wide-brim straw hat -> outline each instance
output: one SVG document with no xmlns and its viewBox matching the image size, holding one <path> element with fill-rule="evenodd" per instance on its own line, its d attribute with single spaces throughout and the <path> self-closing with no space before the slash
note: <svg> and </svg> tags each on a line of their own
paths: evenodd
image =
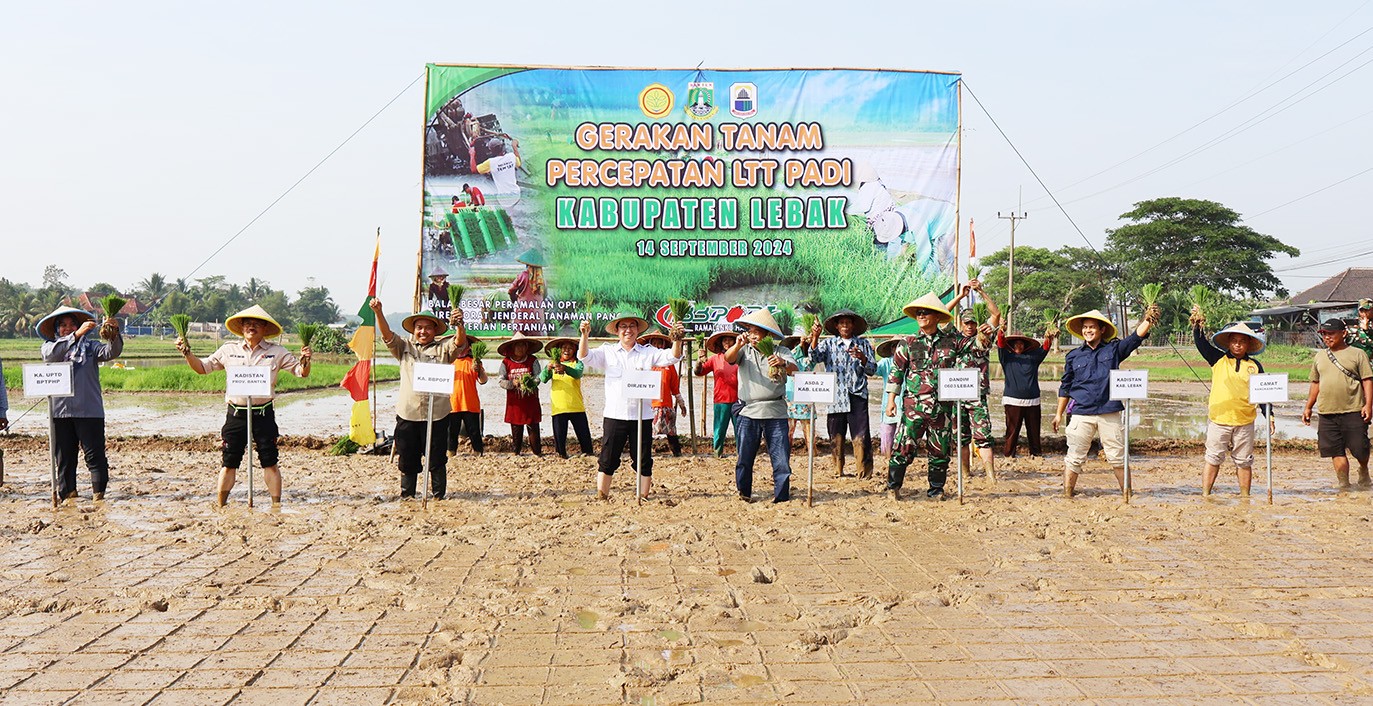
<svg viewBox="0 0 1373 706">
<path fill-rule="evenodd" d="M 266 322 L 271 330 L 263 334 L 263 338 L 272 338 L 280 335 L 284 329 L 279 323 L 259 305 L 254 305 L 229 317 L 225 323 L 226 328 L 235 335 L 243 336 L 242 322 L 246 319 L 256 319 Z"/>
<path fill-rule="evenodd" d="M 875 353 L 881 358 L 889 358 L 893 356 L 895 349 L 901 341 L 900 337 L 892 337 L 875 346 Z"/>
<path fill-rule="evenodd" d="M 653 346 L 653 342 L 660 340 L 666 342 L 671 346 L 671 338 L 665 334 L 657 332 L 645 334 L 639 337 L 637 343 Z"/>
<path fill-rule="evenodd" d="M 1025 334 L 1012 334 L 1004 337 L 1003 341 L 1006 348 L 1012 348 L 1014 343 L 1018 341 L 1026 344 L 1027 349 L 1039 347 L 1042 343 L 1038 340 Z"/>
<path fill-rule="evenodd" d="M 1240 335 L 1248 337 L 1248 355 L 1256 355 L 1262 352 L 1266 347 L 1266 338 L 1248 327 L 1245 323 L 1241 322 L 1225 328 L 1212 336 L 1212 342 L 1216 347 L 1227 350 L 1234 335 Z"/>
<path fill-rule="evenodd" d="M 575 348 L 579 347 L 580 343 L 579 339 L 564 337 L 551 339 L 544 344 L 544 349 L 552 349 L 571 344 Z"/>
<path fill-rule="evenodd" d="M 404 318 L 402 322 L 402 328 L 409 333 L 413 333 L 414 322 L 419 319 L 428 319 L 433 321 L 438 326 L 435 336 L 437 337 L 445 333 L 448 329 L 448 323 L 429 310 L 422 310 Z"/>
<path fill-rule="evenodd" d="M 533 355 L 538 353 L 542 349 L 544 344 L 539 340 L 526 336 L 521 332 L 516 332 L 510 339 L 498 346 L 497 353 L 503 357 L 508 357 L 514 345 L 521 342 L 528 344 L 527 355 Z"/>
<path fill-rule="evenodd" d="M 542 252 L 536 249 L 531 249 L 526 251 L 517 257 L 516 261 L 522 264 L 541 268 L 547 266 L 547 262 Z"/>
<path fill-rule="evenodd" d="M 869 326 L 866 320 L 855 312 L 848 309 L 843 309 L 827 317 L 823 323 L 823 328 L 825 332 L 831 335 L 838 335 L 837 324 L 839 319 L 845 317 L 850 317 L 853 322 L 853 330 L 851 334 L 852 337 L 857 337 L 863 334 L 868 330 Z"/>
<path fill-rule="evenodd" d="M 734 325 L 752 325 L 769 332 L 781 338 L 785 335 L 780 328 L 768 308 L 764 307 L 736 320 Z"/>
<path fill-rule="evenodd" d="M 937 323 L 944 324 L 952 320 L 953 316 L 937 295 L 931 292 L 926 294 L 904 306 L 902 310 L 907 317 L 914 319 L 916 309 L 924 309 L 936 312 L 940 319 Z"/>
<path fill-rule="evenodd" d="M 724 338 L 730 338 L 737 339 L 739 334 L 734 331 L 719 331 L 707 338 L 704 345 L 707 351 L 713 353 L 723 353 L 725 349 Z"/>
<path fill-rule="evenodd" d="M 40 320 L 35 327 L 35 331 L 46 341 L 55 341 L 57 320 L 63 316 L 72 315 L 86 321 L 96 321 L 95 316 L 89 312 L 68 306 L 61 306 Z"/>
<path fill-rule="evenodd" d="M 617 328 L 620 322 L 625 321 L 634 321 L 637 327 L 636 338 L 641 335 L 651 327 L 649 321 L 641 317 L 632 315 L 628 315 L 613 319 L 606 324 L 605 329 L 608 334 L 612 336 L 618 336 Z"/>
<path fill-rule="evenodd" d="M 1102 324 L 1106 330 L 1102 338 L 1103 341 L 1109 341 L 1117 337 L 1118 331 L 1115 325 L 1108 317 L 1098 310 L 1094 309 L 1088 312 L 1071 317 L 1065 322 L 1065 326 L 1073 336 L 1080 339 L 1084 338 L 1081 329 L 1084 322 L 1088 320 L 1094 320 Z"/>
</svg>

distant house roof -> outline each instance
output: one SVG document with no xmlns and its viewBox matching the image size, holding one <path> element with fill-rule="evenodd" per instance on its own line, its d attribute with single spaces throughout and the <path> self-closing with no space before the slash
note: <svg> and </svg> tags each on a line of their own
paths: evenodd
<svg viewBox="0 0 1373 706">
<path fill-rule="evenodd" d="M 1318 284 L 1291 297 L 1290 301 L 1294 306 L 1314 302 L 1357 302 L 1360 298 L 1373 297 L 1373 268 L 1350 268 Z"/>
<path fill-rule="evenodd" d="M 95 313 L 103 313 L 103 309 L 99 302 L 102 297 L 94 292 L 83 292 L 73 304 L 76 308 Z M 143 313 L 149 308 L 135 297 L 129 297 L 126 304 L 120 311 L 119 315 L 131 316 Z"/>
</svg>

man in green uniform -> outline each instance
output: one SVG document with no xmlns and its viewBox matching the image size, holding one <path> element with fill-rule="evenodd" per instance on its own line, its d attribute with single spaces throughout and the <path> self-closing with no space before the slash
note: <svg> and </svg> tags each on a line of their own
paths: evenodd
<svg viewBox="0 0 1373 706">
<path fill-rule="evenodd" d="M 952 315 L 935 294 L 929 293 L 905 306 L 902 312 L 916 320 L 920 327 L 917 334 L 903 338 L 894 351 L 890 382 L 898 390 L 886 408 L 887 417 L 897 416 L 899 403 L 900 416 L 895 444 L 888 468 L 887 489 L 894 500 L 899 500 L 906 470 L 916 454 L 923 438 L 928 460 L 928 498 L 942 497 L 950 459 L 953 403 L 939 403 L 938 398 L 938 369 L 964 367 L 974 340 L 940 326 L 952 320 Z"/>
</svg>

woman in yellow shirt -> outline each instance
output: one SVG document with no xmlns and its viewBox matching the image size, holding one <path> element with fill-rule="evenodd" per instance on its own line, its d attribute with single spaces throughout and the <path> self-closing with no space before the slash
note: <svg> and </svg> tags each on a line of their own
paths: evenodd
<svg viewBox="0 0 1373 706">
<path fill-rule="evenodd" d="M 565 459 L 569 458 L 567 451 L 567 434 L 569 423 L 573 428 L 583 456 L 593 456 L 592 440 L 581 389 L 581 378 L 584 372 L 583 363 L 575 358 L 579 341 L 569 338 L 557 338 L 548 342 L 547 348 L 550 352 L 550 363 L 541 373 L 541 382 L 551 382 L 551 410 L 555 449 L 559 456 Z"/>
</svg>

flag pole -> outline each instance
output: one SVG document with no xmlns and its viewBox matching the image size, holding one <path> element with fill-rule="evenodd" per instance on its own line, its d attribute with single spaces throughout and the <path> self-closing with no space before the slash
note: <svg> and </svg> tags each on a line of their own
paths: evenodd
<svg viewBox="0 0 1373 706">
<path fill-rule="evenodd" d="M 955 240 L 954 247 L 953 272 L 954 292 L 958 292 L 960 281 L 960 272 L 959 259 L 961 251 L 961 182 L 963 121 L 962 108 L 962 82 L 961 75 L 957 83 L 957 111 L 958 115 L 957 132 L 955 198 Z"/>
<path fill-rule="evenodd" d="M 377 407 L 376 394 L 376 383 L 375 336 L 373 336 L 372 349 L 371 364 L 369 368 L 371 404 L 371 421 L 374 438 L 373 443 L 373 449 L 378 445 L 376 414 Z M 374 268 L 379 255 L 380 227 L 378 227 L 376 236 L 377 240 L 374 250 Z M 374 292 L 369 296 L 375 296 Z"/>
</svg>

